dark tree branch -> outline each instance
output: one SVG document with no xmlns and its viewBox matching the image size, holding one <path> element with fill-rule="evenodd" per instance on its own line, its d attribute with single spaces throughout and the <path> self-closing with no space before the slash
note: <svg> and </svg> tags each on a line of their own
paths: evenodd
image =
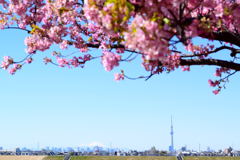
<svg viewBox="0 0 240 160">
<path fill-rule="evenodd" d="M 232 62 L 216 59 L 190 59 L 184 60 L 186 59 L 181 59 L 180 61 L 180 65 L 184 66 L 185 65 L 189 66 L 196 65 L 211 65 L 223 67 L 231 69 L 236 71 L 240 71 L 240 64 Z"/>
<path fill-rule="evenodd" d="M 187 54 L 180 56 L 185 58 L 190 57 L 188 58 L 193 57 L 201 56 L 206 55 L 207 55 L 218 52 L 222 50 L 225 50 L 226 49 L 231 51 L 230 55 L 233 57 L 237 56 L 235 55 L 239 53 L 240 53 L 240 50 L 232 47 L 226 46 L 223 46 L 219 47 L 211 51 L 205 53 L 199 54 Z M 171 50 L 174 52 L 181 53 L 181 52 L 175 50 Z"/>
<path fill-rule="evenodd" d="M 207 32 L 200 35 L 200 37 L 209 39 L 213 40 L 217 40 L 230 43 L 231 44 L 233 44 L 239 47 L 240 47 L 240 34 L 236 33 L 233 33 L 229 31 L 225 31 L 221 32 L 208 32 L 207 34 Z"/>
<path fill-rule="evenodd" d="M 125 46 L 120 44 L 115 44 L 110 46 L 112 50 L 113 49 L 116 48 L 114 49 L 119 48 L 125 48 Z M 87 45 L 86 43 L 87 47 L 95 48 L 99 48 L 100 46 L 100 44 L 95 44 L 87 43 Z"/>
<path fill-rule="evenodd" d="M 18 27 L 6 27 L 3 29 L 16 29 L 25 31 L 29 33 L 32 31 L 22 28 Z"/>
<path fill-rule="evenodd" d="M 223 67 L 231 69 L 236 71 L 240 71 L 240 64 L 234 62 L 217 59 L 182 59 L 185 58 L 190 57 L 194 57 L 197 55 L 188 55 L 184 56 L 183 54 L 181 61 L 180 59 L 180 65 L 182 66 L 203 65 L 207 65 Z M 224 46 L 220 46 L 222 47 L 216 48 L 215 50 L 208 52 L 210 53 L 208 54 L 217 52 L 221 50 L 227 49 L 231 51 L 231 53 L 240 53 L 240 50 L 232 47 Z M 112 45 L 111 48 L 125 48 L 124 45 L 118 44 L 114 45 Z M 99 44 L 92 44 L 88 43 L 87 46 L 90 47 L 95 48 L 99 48 Z M 138 52 L 125 49 L 125 51 L 131 52 L 133 53 L 142 54 Z"/>
</svg>

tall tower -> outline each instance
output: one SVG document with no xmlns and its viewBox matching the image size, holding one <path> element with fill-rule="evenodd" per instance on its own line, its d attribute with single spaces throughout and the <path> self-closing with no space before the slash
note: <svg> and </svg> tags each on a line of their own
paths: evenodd
<svg viewBox="0 0 240 160">
<path fill-rule="evenodd" d="M 169 147 L 169 151 L 172 153 L 174 153 L 174 142 L 173 137 L 174 131 L 173 133 L 173 128 L 172 115 L 171 118 L 171 133 L 170 131 L 171 139 L 171 145 Z"/>
</svg>

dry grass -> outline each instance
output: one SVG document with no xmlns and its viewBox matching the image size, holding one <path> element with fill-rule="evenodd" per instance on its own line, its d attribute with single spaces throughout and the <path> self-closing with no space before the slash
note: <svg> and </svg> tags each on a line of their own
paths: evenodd
<svg viewBox="0 0 240 160">
<path fill-rule="evenodd" d="M 49 157 L 46 157 L 42 160 L 64 160 L 64 156 L 47 156 Z"/>
<path fill-rule="evenodd" d="M 15 155 L 11 156 L 12 155 L 8 156 L 0 156 L 0 160 L 44 160 L 42 159 L 46 156 L 13 156 Z"/>
</svg>

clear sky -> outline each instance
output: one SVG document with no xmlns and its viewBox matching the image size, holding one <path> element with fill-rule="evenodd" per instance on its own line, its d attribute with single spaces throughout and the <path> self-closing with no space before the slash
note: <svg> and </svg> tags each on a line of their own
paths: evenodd
<svg viewBox="0 0 240 160">
<path fill-rule="evenodd" d="M 213 88 L 209 87 L 207 80 L 213 78 L 214 68 L 204 67 L 193 67 L 191 72 L 183 72 L 178 70 L 169 74 L 164 74 L 154 77 L 147 81 L 141 80 L 126 80 L 119 82 L 113 81 L 113 74 L 121 69 L 120 67 L 111 72 L 106 72 L 98 60 L 87 64 L 84 69 L 76 68 L 77 69 L 60 68 L 50 65 L 44 65 L 41 59 L 50 53 L 49 51 L 35 56 L 34 63 L 26 66 L 13 77 L 3 70 L 0 71 L 0 108 L 0 145 L 5 148 L 24 147 L 35 148 L 39 142 L 40 147 L 51 146 L 61 147 L 86 145 L 95 142 L 114 147 L 137 149 L 149 149 L 152 145 L 159 149 L 167 149 L 170 144 L 170 117 L 173 116 L 174 130 L 174 141 L 176 149 L 185 145 L 189 148 L 198 149 L 200 143 L 203 151 L 209 146 L 214 149 L 222 149 L 229 146 L 240 150 L 240 129 L 239 125 L 240 119 L 240 103 L 238 99 L 240 86 L 239 81 L 239 74 L 232 77 L 226 89 L 216 96 L 212 94 Z M 25 56 L 24 33 L 10 30 L 6 31 L 0 31 L 1 35 L 0 41 L 1 45 L 0 56 L 8 55 L 19 58 Z M 143 70 L 139 61 L 132 64 L 123 63 L 126 74 L 134 76 L 141 74 Z"/>
</svg>

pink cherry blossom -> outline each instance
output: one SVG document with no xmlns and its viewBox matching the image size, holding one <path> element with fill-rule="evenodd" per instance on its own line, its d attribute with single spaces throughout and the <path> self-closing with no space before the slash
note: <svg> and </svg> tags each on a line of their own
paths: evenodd
<svg viewBox="0 0 240 160">
<path fill-rule="evenodd" d="M 1 68 L 6 69 L 4 70 L 8 69 L 8 67 L 12 64 L 13 64 L 14 61 L 13 60 L 10 56 L 4 56 L 3 59 L 1 66 Z"/>
<path fill-rule="evenodd" d="M 215 90 L 212 92 L 216 95 L 219 94 L 220 90 Z"/>
<path fill-rule="evenodd" d="M 49 58 L 45 57 L 44 59 L 44 63 L 47 64 L 52 62 L 53 61 Z"/>
<path fill-rule="evenodd" d="M 26 61 L 26 63 L 30 64 L 31 62 L 32 64 L 33 59 L 32 58 L 28 58 Z"/>
<path fill-rule="evenodd" d="M 220 84 L 220 82 L 219 81 L 215 81 L 213 82 L 212 80 L 208 80 L 209 85 L 212 87 L 214 87 Z"/>
<path fill-rule="evenodd" d="M 67 40 L 63 40 L 60 46 L 61 49 L 67 49 L 68 45 L 68 41 Z"/>
<path fill-rule="evenodd" d="M 68 61 L 64 58 L 57 57 L 57 62 L 60 67 L 66 67 L 64 66 L 69 65 Z"/>
<path fill-rule="evenodd" d="M 115 54 L 112 52 L 107 51 L 103 51 L 102 62 L 103 65 L 106 71 L 111 71 L 114 67 L 119 65 L 119 61 L 121 60 L 121 56 L 117 54 Z"/>
<path fill-rule="evenodd" d="M 114 75 L 114 79 L 117 81 L 122 80 L 124 80 L 124 75 L 121 73 L 122 74 L 118 73 L 117 73 Z"/>
<path fill-rule="evenodd" d="M 188 66 L 182 66 L 181 69 L 182 67 L 182 71 L 190 71 L 190 67 Z"/>
</svg>

